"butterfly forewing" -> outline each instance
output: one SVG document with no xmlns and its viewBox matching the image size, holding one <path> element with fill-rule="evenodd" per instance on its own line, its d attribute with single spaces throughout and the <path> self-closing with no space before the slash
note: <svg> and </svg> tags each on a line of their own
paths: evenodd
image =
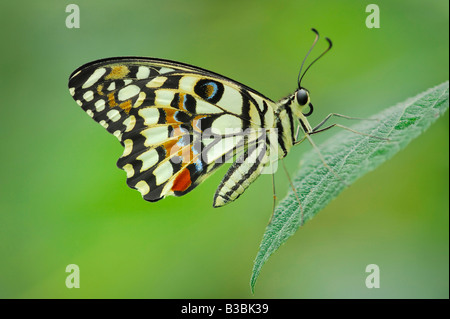
<svg viewBox="0 0 450 319">
<path fill-rule="evenodd" d="M 193 189 L 216 169 L 228 160 L 249 153 L 249 148 L 262 138 L 257 134 L 244 134 L 248 130 L 272 127 L 274 119 L 273 111 L 274 103 L 254 90 L 220 75 L 195 67 L 175 62 L 148 58 L 112 58 L 89 63 L 76 70 L 69 79 L 69 90 L 73 97 L 86 113 L 119 139 L 124 148 L 122 156 L 117 163 L 118 167 L 127 172 L 127 185 L 138 190 L 146 200 L 155 201 L 169 195 L 181 196 Z M 235 179 L 228 178 L 226 183 L 222 182 L 220 189 L 240 189 L 236 186 L 230 185 Z M 254 169 L 254 165 L 239 165 L 239 172 Z M 238 197 L 230 193 L 226 202 Z M 232 177 L 236 175 L 236 164 L 233 172 L 226 175 Z"/>
</svg>

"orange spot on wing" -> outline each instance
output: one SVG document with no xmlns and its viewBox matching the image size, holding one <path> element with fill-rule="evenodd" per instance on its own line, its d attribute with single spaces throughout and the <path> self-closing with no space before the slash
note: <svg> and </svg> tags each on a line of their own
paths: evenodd
<svg viewBox="0 0 450 319">
<path fill-rule="evenodd" d="M 102 92 L 103 88 L 103 84 L 101 84 L 97 86 L 97 93 L 102 96 L 104 95 L 103 90 Z"/>
<path fill-rule="evenodd" d="M 172 139 L 162 144 L 163 147 L 165 148 L 166 152 L 167 155 L 171 154 L 175 154 L 179 152 L 179 146 L 175 144 L 179 141 L 176 139 Z"/>
<path fill-rule="evenodd" d="M 111 72 L 106 76 L 105 77 L 106 80 L 115 79 L 123 79 L 130 71 L 127 66 L 123 65 L 118 65 L 113 67 L 112 66 Z"/>
<path fill-rule="evenodd" d="M 201 127 L 201 123 L 202 119 L 204 119 L 208 117 L 207 115 L 197 115 L 192 121 L 192 128 L 196 131 L 201 133 L 203 132 L 203 128 Z"/>
<path fill-rule="evenodd" d="M 130 110 L 132 107 L 131 100 L 128 100 L 124 102 L 119 105 L 120 109 L 121 108 L 128 114 Z"/>
<path fill-rule="evenodd" d="M 191 144 L 183 145 L 178 143 L 180 140 L 188 135 L 185 131 L 181 130 L 179 126 L 173 126 L 173 130 L 169 140 L 161 144 L 164 148 L 166 153 L 166 157 L 172 157 L 176 156 L 180 157 L 182 163 L 189 163 L 193 161 L 194 155 Z"/>
<path fill-rule="evenodd" d="M 212 96 L 214 92 L 214 87 L 211 85 L 206 85 L 205 92 L 208 98 Z"/>
<path fill-rule="evenodd" d="M 192 182 L 191 180 L 190 171 L 186 168 L 180 172 L 174 181 L 172 188 L 172 191 L 175 191 L 182 192 L 188 189 Z"/>
<path fill-rule="evenodd" d="M 175 114 L 178 110 L 170 108 L 165 108 L 164 111 L 166 115 L 166 120 L 165 118 L 166 123 L 180 123 L 180 122 L 176 120 L 174 116 Z"/>
<path fill-rule="evenodd" d="M 180 109 L 184 109 L 184 105 L 185 95 L 184 93 L 180 93 L 179 95 L 178 108 Z"/>
<path fill-rule="evenodd" d="M 114 93 L 115 92 L 112 92 L 107 95 L 108 99 L 108 100 L 109 105 L 111 108 L 116 106 L 118 105 L 115 100 Z"/>
<path fill-rule="evenodd" d="M 173 130 L 171 134 L 171 137 L 176 137 L 181 136 L 187 134 L 186 132 L 181 129 L 179 125 L 174 125 L 173 127 L 172 125 Z"/>
</svg>

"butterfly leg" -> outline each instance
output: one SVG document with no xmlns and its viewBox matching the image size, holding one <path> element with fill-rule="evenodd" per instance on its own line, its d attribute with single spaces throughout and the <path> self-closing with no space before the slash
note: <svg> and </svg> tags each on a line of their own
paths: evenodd
<svg viewBox="0 0 450 319">
<path fill-rule="evenodd" d="M 271 164 L 272 174 L 271 172 L 272 177 L 273 195 L 273 205 L 272 214 L 269 220 L 268 224 L 270 224 L 273 218 L 275 212 L 277 196 L 276 195 L 276 189 L 275 176 L 275 172 L 273 168 L 274 166 L 271 162 L 270 166 Z"/>
<path fill-rule="evenodd" d="M 338 114 L 332 113 L 323 120 L 319 125 L 312 129 L 312 131 L 304 134 L 306 135 L 301 139 L 295 142 L 294 145 L 300 144 L 302 142 L 306 139 L 308 140 L 316 151 L 324 165 L 331 172 L 346 185 L 348 185 L 331 167 L 327 164 L 320 150 L 313 141 L 310 136 L 330 129 L 334 127 L 339 127 L 345 129 L 354 133 L 382 140 L 388 141 L 389 139 L 376 136 L 361 132 L 352 129 L 342 125 L 338 124 L 333 124 L 321 129 L 319 128 L 333 115 L 350 119 L 360 119 L 358 118 L 352 118 Z"/>
<path fill-rule="evenodd" d="M 300 211 L 300 226 L 303 226 L 304 222 L 304 216 L 303 207 L 301 203 L 300 199 L 293 183 L 291 179 L 288 171 L 286 167 L 283 159 L 281 159 L 281 160 L 283 167 L 284 170 L 288 178 L 288 180 L 292 189 L 293 192 L 299 205 Z"/>
<path fill-rule="evenodd" d="M 307 139 L 307 133 L 305 133 L 305 135 L 302 139 L 298 140 L 295 141 L 293 145 L 295 146 L 299 144 L 300 144 Z"/>
<path fill-rule="evenodd" d="M 322 132 L 327 130 L 333 127 L 339 127 L 352 132 L 358 134 L 371 137 L 372 138 L 374 138 L 388 141 L 389 139 L 376 136 L 357 131 L 350 128 L 342 125 L 340 124 L 333 124 L 321 129 L 322 126 L 333 116 L 354 120 L 369 120 L 380 121 L 377 119 L 371 119 L 363 118 L 351 117 L 336 113 L 330 113 L 329 115 L 309 132 L 310 135 Z"/>
<path fill-rule="evenodd" d="M 272 174 L 272 178 L 273 190 L 273 214 L 275 210 L 275 206 L 277 198 L 276 192 L 275 179 L 275 174 Z"/>
<path fill-rule="evenodd" d="M 309 141 L 319 156 L 319 157 L 324 165 L 335 177 L 339 179 L 347 186 L 349 186 L 347 182 L 342 179 L 326 162 L 320 150 L 311 138 L 310 135 L 312 134 L 305 134 L 305 138 Z"/>
<path fill-rule="evenodd" d="M 378 121 L 378 119 L 372 119 L 364 118 L 352 117 L 336 113 L 331 113 L 325 117 L 325 119 L 320 122 L 317 126 L 312 129 L 313 132 L 320 129 L 332 116 L 348 119 L 353 120 L 365 120 Z"/>
<path fill-rule="evenodd" d="M 322 132 L 323 132 L 334 127 L 339 127 L 341 128 L 357 134 L 366 136 L 377 139 L 382 140 L 389 141 L 389 139 L 376 136 L 358 131 L 352 129 L 348 127 L 338 124 L 333 124 L 329 126 L 322 129 L 317 129 L 317 127 L 312 130 L 313 131 L 309 133 L 309 135 L 316 134 Z"/>
<path fill-rule="evenodd" d="M 311 138 L 310 135 L 316 133 L 312 131 L 311 133 L 305 133 L 305 136 L 301 139 L 294 142 L 294 146 L 300 144 L 307 139 L 311 144 L 319 156 L 325 167 L 329 169 L 329 171 L 333 173 L 335 176 L 346 184 L 342 179 L 326 162 L 322 154 L 319 149 Z M 323 129 L 325 130 L 330 128 L 332 127 L 327 127 L 329 128 Z"/>
</svg>

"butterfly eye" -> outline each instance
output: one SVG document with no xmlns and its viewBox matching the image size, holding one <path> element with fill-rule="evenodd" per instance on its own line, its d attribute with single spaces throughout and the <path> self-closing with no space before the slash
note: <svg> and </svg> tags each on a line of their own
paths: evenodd
<svg viewBox="0 0 450 319">
<path fill-rule="evenodd" d="M 307 104 L 309 100 L 309 96 L 308 92 L 304 89 L 301 89 L 297 91 L 296 96 L 297 101 L 299 104 L 299 105 L 303 106 Z"/>
</svg>

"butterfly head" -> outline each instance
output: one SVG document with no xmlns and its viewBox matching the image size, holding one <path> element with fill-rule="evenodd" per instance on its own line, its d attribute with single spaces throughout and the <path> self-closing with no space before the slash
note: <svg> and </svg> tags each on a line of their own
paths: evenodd
<svg viewBox="0 0 450 319">
<path fill-rule="evenodd" d="M 310 94 L 308 90 L 304 88 L 300 87 L 295 93 L 294 96 L 294 100 L 298 106 L 297 105 L 297 110 L 293 111 L 296 113 L 299 112 L 304 116 L 308 116 L 312 114 L 313 110 L 313 106 L 311 102 L 310 101 Z"/>
</svg>

